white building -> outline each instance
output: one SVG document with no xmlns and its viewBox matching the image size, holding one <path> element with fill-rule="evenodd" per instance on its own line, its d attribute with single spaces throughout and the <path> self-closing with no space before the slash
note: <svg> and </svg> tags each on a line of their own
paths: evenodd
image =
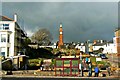
<svg viewBox="0 0 120 80">
<path fill-rule="evenodd" d="M 81 51 L 85 52 L 85 47 L 84 43 L 80 43 L 82 44 L 78 44 L 74 47 L 77 48 Z"/>
<path fill-rule="evenodd" d="M 103 51 L 103 53 L 117 53 L 117 50 L 114 42 L 114 38 L 113 37 L 113 42 L 104 42 L 93 44 L 94 43 L 89 43 L 88 46 L 89 48 L 89 52 L 93 51 L 98 50 L 101 48 L 105 49 Z M 85 52 L 85 48 L 86 48 L 84 44 L 82 43 L 77 45 L 76 46 L 75 48 L 81 49 L 79 50 Z M 92 50 L 91 51 L 91 49 L 92 49 Z"/>
<path fill-rule="evenodd" d="M 109 43 L 104 43 L 93 45 L 93 50 L 100 50 L 98 49 L 103 48 L 103 50 L 104 48 L 103 53 L 116 53 L 116 52 L 115 44 L 113 43 L 111 43 L 107 42 Z"/>
<path fill-rule="evenodd" d="M 113 39 L 115 45 L 116 51 L 116 53 L 120 54 L 120 27 L 117 27 L 119 28 L 115 30 L 115 37 Z"/>
<path fill-rule="evenodd" d="M 16 56 L 18 51 L 21 51 L 23 47 L 22 47 L 24 39 L 26 38 L 26 34 L 24 32 L 20 27 L 17 22 L 17 16 L 15 13 L 14 18 L 14 20 L 5 16 L 0 16 L 0 52 L 2 56 L 8 57 L 12 56 Z"/>
</svg>

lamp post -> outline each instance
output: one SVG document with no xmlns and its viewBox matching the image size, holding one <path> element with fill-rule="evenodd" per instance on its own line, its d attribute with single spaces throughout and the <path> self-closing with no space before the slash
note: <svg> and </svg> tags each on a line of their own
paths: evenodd
<svg viewBox="0 0 120 80">
<path fill-rule="evenodd" d="M 87 40 L 85 43 L 85 53 L 87 53 L 88 55 L 89 51 L 89 41 L 91 40 Z"/>
</svg>

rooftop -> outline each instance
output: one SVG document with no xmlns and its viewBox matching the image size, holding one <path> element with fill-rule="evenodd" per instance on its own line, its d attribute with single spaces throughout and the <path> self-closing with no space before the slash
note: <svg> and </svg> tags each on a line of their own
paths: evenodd
<svg viewBox="0 0 120 80">
<path fill-rule="evenodd" d="M 13 19 L 9 18 L 6 16 L 1 16 L 0 14 L 0 21 L 15 21 Z"/>
</svg>

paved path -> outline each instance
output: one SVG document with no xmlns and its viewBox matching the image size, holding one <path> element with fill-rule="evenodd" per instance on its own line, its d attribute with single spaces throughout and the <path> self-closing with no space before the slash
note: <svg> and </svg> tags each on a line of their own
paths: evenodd
<svg viewBox="0 0 120 80">
<path fill-rule="evenodd" d="M 62 77 L 48 76 L 50 77 L 46 76 L 14 76 L 16 77 L 12 76 L 5 76 L 7 77 L 2 77 L 2 80 L 120 80 L 119 78 L 113 77 Z"/>
<path fill-rule="evenodd" d="M 110 54 L 106 56 L 108 56 L 108 60 L 107 61 L 111 63 L 113 67 L 117 67 L 120 66 L 118 63 L 120 63 L 120 57 L 117 56 L 112 54 L 110 55 Z"/>
<path fill-rule="evenodd" d="M 1 76 L 2 80 L 89 80 L 87 79 L 91 80 L 95 79 L 96 80 L 119 80 L 120 76 L 119 78 L 116 76 L 102 77 L 73 77 L 65 76 L 67 77 L 57 76 L 43 76 L 35 75 L 33 74 L 35 70 L 31 70 L 27 71 L 23 72 L 25 71 L 14 71 L 12 72 L 16 75 L 3 75 Z M 24 74 L 21 73 L 24 72 Z M 30 74 L 27 73 L 28 71 L 29 73 Z M 47 72 L 49 71 L 44 71 Z"/>
</svg>

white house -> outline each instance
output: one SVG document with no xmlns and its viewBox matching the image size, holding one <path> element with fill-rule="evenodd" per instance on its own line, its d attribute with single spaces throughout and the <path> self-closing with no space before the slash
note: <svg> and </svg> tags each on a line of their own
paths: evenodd
<svg viewBox="0 0 120 80">
<path fill-rule="evenodd" d="M 102 43 L 93 45 L 93 50 L 97 50 L 101 48 L 105 49 L 103 51 L 103 53 L 116 53 L 116 51 L 115 44 L 111 42 L 112 43 L 106 42 L 108 43 Z"/>
<path fill-rule="evenodd" d="M 16 56 L 18 51 L 21 51 L 22 49 L 23 42 L 26 36 L 25 32 L 21 29 L 17 22 L 17 14 L 14 14 L 14 19 L 9 18 L 5 16 L 0 16 L 0 52 L 2 56 L 8 57 L 12 56 Z"/>
<path fill-rule="evenodd" d="M 85 52 L 85 47 L 84 43 L 80 43 L 82 44 L 78 44 L 74 47 L 77 48 L 81 51 Z"/>
<path fill-rule="evenodd" d="M 96 50 L 100 50 L 98 49 L 103 48 L 104 49 L 103 53 L 117 53 L 116 47 L 114 42 L 114 38 L 113 37 L 113 42 L 104 42 L 93 44 L 94 43 L 89 43 L 88 46 L 88 51 L 90 51 L 90 52 Z M 77 45 L 76 46 L 75 48 L 81 49 L 79 50 L 85 52 L 85 48 L 86 48 L 84 44 L 85 43 L 82 43 Z M 91 50 L 91 49 L 92 49 L 93 50 Z"/>
</svg>

